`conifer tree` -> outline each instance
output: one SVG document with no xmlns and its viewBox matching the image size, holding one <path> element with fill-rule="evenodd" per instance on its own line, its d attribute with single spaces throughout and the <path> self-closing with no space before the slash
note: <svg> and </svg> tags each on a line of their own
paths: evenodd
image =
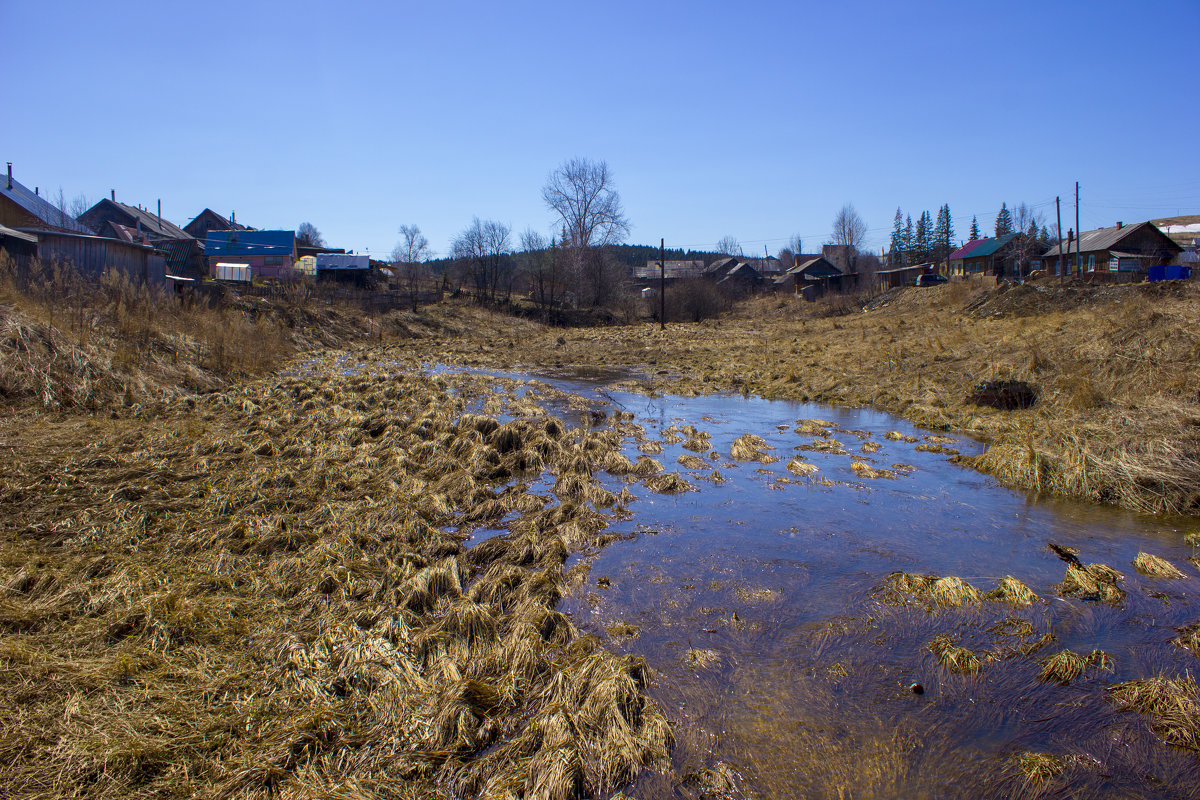
<svg viewBox="0 0 1200 800">
<path fill-rule="evenodd" d="M 914 250 L 914 264 L 918 264 L 929 260 L 932 248 L 932 224 L 931 217 L 928 211 L 923 211 L 917 223 Z"/>
<path fill-rule="evenodd" d="M 971 227 L 969 234 L 969 240 L 974 241 L 981 238 L 981 234 L 977 222 L 977 218 L 973 215 Z"/>
<path fill-rule="evenodd" d="M 1002 207 L 996 219 L 995 226 L 995 236 L 1000 237 L 1014 232 L 1013 229 L 1013 222 L 1011 213 L 1007 208 L 1006 203 L 1002 203 Z"/>
<path fill-rule="evenodd" d="M 889 246 L 889 266 L 901 266 L 903 263 L 903 216 L 900 208 L 898 206 L 894 220 L 894 225 Z"/>
<path fill-rule="evenodd" d="M 914 228 L 911 215 L 907 215 L 905 227 L 903 235 L 902 246 L 903 266 L 910 266 L 916 262 L 913 259 L 915 240 Z"/>
<path fill-rule="evenodd" d="M 1044 224 L 1041 228 L 1038 238 L 1039 245 L 1044 252 L 1052 246 L 1052 242 L 1049 230 Z"/>
<path fill-rule="evenodd" d="M 953 238 L 954 234 L 951 215 L 948 204 L 944 204 L 939 210 L 933 233 L 935 259 L 939 261 L 945 260 L 953 249 Z"/>
</svg>

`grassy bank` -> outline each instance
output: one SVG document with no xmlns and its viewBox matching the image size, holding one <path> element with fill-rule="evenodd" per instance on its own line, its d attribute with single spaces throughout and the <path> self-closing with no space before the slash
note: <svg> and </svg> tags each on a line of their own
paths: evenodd
<svg viewBox="0 0 1200 800">
<path fill-rule="evenodd" d="M 989 450 L 971 464 L 1017 489 L 1110 503 L 1146 512 L 1200 514 L 1200 328 L 1200 288 L 1195 283 L 1100 287 L 1064 286 L 1049 282 L 997 288 L 980 282 L 895 290 L 869 303 L 866 310 L 842 298 L 814 304 L 774 298 L 749 301 L 731 316 L 698 324 L 642 325 L 568 330 L 507 327 L 501 320 L 481 318 L 453 339 L 409 345 L 438 360 L 497 366 L 538 365 L 625 366 L 648 373 L 647 386 L 683 394 L 733 390 L 769 397 L 871 407 L 900 414 L 925 427 L 966 432 L 989 442 Z M 1001 411 L 969 401 L 975 386 L 989 379 L 1025 380 L 1035 388 L 1038 400 L 1030 409 Z"/>
</svg>

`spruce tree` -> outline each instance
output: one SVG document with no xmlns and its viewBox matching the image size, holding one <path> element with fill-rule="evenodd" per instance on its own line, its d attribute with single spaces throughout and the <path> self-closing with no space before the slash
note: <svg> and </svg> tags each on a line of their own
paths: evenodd
<svg viewBox="0 0 1200 800">
<path fill-rule="evenodd" d="M 1045 225 L 1043 225 L 1038 236 L 1038 241 L 1043 251 L 1047 250 L 1052 246 L 1052 242 L 1049 230 Z"/>
<path fill-rule="evenodd" d="M 915 262 L 913 258 L 914 254 L 915 240 L 914 228 L 911 215 L 907 215 L 904 233 L 902 243 L 903 266 L 912 266 Z"/>
<path fill-rule="evenodd" d="M 1006 208 L 1006 203 L 1002 203 L 1002 207 L 996 219 L 995 226 L 995 236 L 998 237 L 1004 236 L 1013 232 L 1013 224 L 1011 212 Z"/>
<path fill-rule="evenodd" d="M 977 218 L 973 215 L 971 227 L 969 234 L 969 240 L 974 241 L 981 238 L 981 234 L 977 222 Z"/>
<path fill-rule="evenodd" d="M 901 266 L 903 262 L 903 216 L 900 208 L 898 207 L 894 220 L 894 224 L 889 247 L 889 266 Z"/>
<path fill-rule="evenodd" d="M 953 238 L 953 228 L 948 204 L 944 204 L 939 210 L 933 232 L 933 240 L 935 260 L 941 261 L 947 258 L 950 252 L 954 249 L 952 244 Z"/>
<path fill-rule="evenodd" d="M 931 254 L 932 228 L 931 216 L 928 211 L 924 211 L 919 218 L 916 228 L 914 251 L 914 264 L 923 263 L 929 259 Z"/>
</svg>

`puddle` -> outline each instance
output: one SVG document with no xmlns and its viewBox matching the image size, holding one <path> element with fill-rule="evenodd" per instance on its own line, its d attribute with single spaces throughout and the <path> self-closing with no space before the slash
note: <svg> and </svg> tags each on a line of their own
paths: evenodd
<svg viewBox="0 0 1200 800">
<path fill-rule="evenodd" d="M 647 396 L 618 390 L 626 374 L 522 374 L 471 370 L 484 381 L 504 381 L 515 399 L 533 391 L 573 423 L 613 427 L 629 436 L 624 452 L 633 461 L 646 452 L 694 488 L 681 494 L 655 494 L 641 482 L 628 485 L 636 499 L 610 530 L 626 537 L 581 558 L 591 565 L 587 582 L 560 605 L 582 631 L 606 638 L 611 648 L 644 656 L 658 675 L 651 691 L 677 727 L 676 774 L 717 767 L 734 782 L 734 797 L 939 797 L 1008 796 L 1036 791 L 1015 766 L 1021 753 L 1035 752 L 1074 757 L 1069 783 L 1076 796 L 1174 797 L 1200 785 L 1200 758 L 1157 741 L 1143 716 L 1121 712 L 1107 697 L 1107 685 L 1158 674 L 1181 675 L 1199 665 L 1194 656 L 1171 643 L 1177 627 L 1200 620 L 1200 577 L 1181 533 L 1195 529 L 1194 521 L 1156 519 L 1089 504 L 1032 499 L 949 461 L 951 453 L 978 454 L 982 446 L 966 437 L 934 434 L 882 413 L 734 396 Z M 959 577 L 985 593 L 1010 574 L 1024 582 L 1041 600 L 1021 608 L 988 601 L 953 611 L 888 605 L 877 591 L 892 571 Z M 1105 563 L 1124 573 L 1122 607 L 1056 595 L 1067 565 L 1046 547 L 1051 542 L 1077 550 L 1083 563 Z M 1102 649 L 1112 660 L 1064 686 L 1037 680 L 1042 660 L 1065 648 L 1084 654 Z M 956 674 L 940 664 L 929 645 L 943 634 L 982 657 L 978 675 Z M 650 773 L 631 789 L 637 798 L 710 796 Z M 1178 580 L 1148 579 L 1131 566 L 1141 550 L 1169 559 L 1188 576 Z M 758 462 L 730 458 L 746 433 L 761 437 Z M 617 492 L 626 482 L 611 477 L 605 487 Z"/>
</svg>

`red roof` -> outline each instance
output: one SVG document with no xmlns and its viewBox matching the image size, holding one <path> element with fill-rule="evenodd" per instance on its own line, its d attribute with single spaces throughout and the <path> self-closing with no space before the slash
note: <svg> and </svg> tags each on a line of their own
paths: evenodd
<svg viewBox="0 0 1200 800">
<path fill-rule="evenodd" d="M 967 257 L 984 243 L 988 241 L 987 237 L 979 239 L 972 240 L 950 254 L 948 260 L 962 259 Z"/>
</svg>

